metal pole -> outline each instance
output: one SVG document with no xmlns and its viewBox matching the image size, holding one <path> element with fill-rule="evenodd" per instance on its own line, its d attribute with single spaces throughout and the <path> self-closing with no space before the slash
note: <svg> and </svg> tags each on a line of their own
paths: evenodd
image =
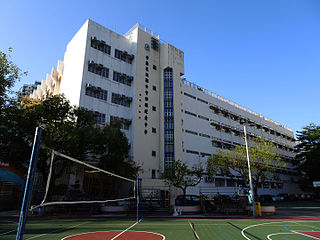
<svg viewBox="0 0 320 240">
<path fill-rule="evenodd" d="M 137 212 L 136 217 L 136 221 L 139 222 L 139 179 L 138 174 L 136 178 L 137 193 L 136 198 L 137 196 L 136 210 Z"/>
<path fill-rule="evenodd" d="M 20 214 L 19 222 L 17 231 L 16 240 L 22 240 L 23 238 L 23 234 L 27 216 L 29 207 L 30 198 L 31 198 L 33 182 L 35 169 L 36 169 L 37 160 L 40 146 L 40 142 L 42 133 L 42 129 L 38 126 L 36 129 L 33 146 L 29 165 L 28 174 L 25 185 L 25 189 L 24 194 L 23 201 Z"/>
<path fill-rule="evenodd" d="M 246 126 L 244 124 L 243 128 L 244 126 L 244 135 L 245 139 L 246 151 L 248 166 L 249 183 L 251 192 L 252 194 L 252 206 L 253 216 L 256 217 L 257 217 L 255 206 L 255 198 L 253 188 L 251 173 L 250 162 L 248 149 L 247 138 L 246 130 Z"/>
</svg>

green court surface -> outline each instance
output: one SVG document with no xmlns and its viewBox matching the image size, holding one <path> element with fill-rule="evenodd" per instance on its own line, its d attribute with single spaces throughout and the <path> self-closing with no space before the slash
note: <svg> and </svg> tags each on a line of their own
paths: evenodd
<svg viewBox="0 0 320 240">
<path fill-rule="evenodd" d="M 114 240 L 143 239 L 132 234 L 143 231 L 144 232 L 156 233 L 163 236 L 168 240 L 195 240 L 199 239 L 204 240 L 243 240 L 241 239 L 250 240 L 289 240 L 320 239 L 320 220 L 256 220 L 237 220 L 225 219 L 221 220 L 205 219 L 142 219 L 140 222 L 116 238 L 114 233 L 111 237 L 97 238 L 88 237 L 86 238 L 71 238 L 74 239 L 95 239 Z M 122 232 L 134 224 L 135 220 L 86 219 L 78 220 L 64 219 L 40 220 L 28 220 L 24 236 L 24 240 L 38 239 L 41 240 L 45 239 L 58 240 L 68 236 L 83 233 L 94 232 L 117 231 L 116 233 Z M 16 233 L 16 222 L 4 220 L 0 220 L 0 240 L 11 240 L 15 239 Z M 149 237 L 148 240 L 157 239 L 165 239 L 163 238 L 155 238 Z M 132 235 L 128 235 L 131 231 Z"/>
</svg>

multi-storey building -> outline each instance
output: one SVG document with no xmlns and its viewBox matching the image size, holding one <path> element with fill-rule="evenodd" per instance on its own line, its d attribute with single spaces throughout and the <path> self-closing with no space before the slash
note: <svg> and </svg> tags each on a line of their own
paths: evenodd
<svg viewBox="0 0 320 240">
<path fill-rule="evenodd" d="M 37 89 L 37 86 L 41 84 L 42 83 L 37 81 L 33 84 L 24 84 L 20 90 L 19 89 L 17 96 L 18 94 L 18 98 L 20 101 L 23 97 L 27 97 L 31 94 L 32 94 L 35 89 Z"/>
<path fill-rule="evenodd" d="M 59 60 L 58 65 L 37 88 L 31 96 L 35 98 L 41 98 L 48 94 L 64 93 L 73 105 L 84 107 L 96 113 L 98 123 L 102 124 L 119 118 L 123 124 L 123 130 L 131 145 L 130 156 L 141 168 L 142 188 L 146 190 L 159 189 L 167 189 L 160 177 L 165 168 L 176 159 L 180 159 L 187 163 L 191 166 L 198 161 L 206 162 L 207 157 L 215 153 L 216 149 L 223 148 L 232 148 L 232 146 L 244 144 L 240 119 L 255 124 L 255 127 L 248 127 L 249 136 L 261 136 L 269 139 L 275 143 L 278 148 L 278 153 L 289 163 L 293 158 L 294 136 L 292 130 L 198 86 L 181 77 L 184 75 L 184 53 L 170 44 L 160 40 L 159 36 L 138 23 L 123 36 L 88 19 L 67 46 L 63 62 Z M 222 176 L 218 176 L 213 179 L 207 179 L 191 192 L 203 191 L 233 193 L 237 187 L 236 183 Z M 266 184 L 262 190 L 276 193 L 295 191 L 295 187 L 291 180 L 293 173 L 289 164 L 289 168 L 279 169 L 283 180 Z"/>
</svg>

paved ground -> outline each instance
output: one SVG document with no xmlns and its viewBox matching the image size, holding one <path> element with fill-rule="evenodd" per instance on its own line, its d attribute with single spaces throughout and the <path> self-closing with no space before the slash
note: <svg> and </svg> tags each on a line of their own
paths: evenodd
<svg viewBox="0 0 320 240">
<path fill-rule="evenodd" d="M 275 215 L 267 216 L 263 216 L 263 218 L 277 219 L 280 218 L 320 218 L 320 200 L 316 201 L 305 201 L 287 202 L 283 202 L 275 203 L 276 211 Z M 248 215 L 244 214 L 233 214 L 216 213 L 208 215 L 197 214 L 193 215 L 187 214 L 189 215 L 182 215 L 175 218 L 182 218 L 186 217 L 190 218 L 194 217 L 195 218 L 225 218 L 225 217 L 232 218 L 248 218 Z M 19 215 L 19 211 L 13 210 L 14 211 L 0 212 L 0 219 L 6 219 L 8 218 L 13 219 L 18 219 Z M 96 215 L 93 217 L 107 217 L 107 215 Z M 112 217 L 121 218 L 121 215 L 115 215 Z M 167 216 L 161 215 L 161 217 L 171 217 Z M 159 216 L 152 215 L 152 217 L 157 217 Z M 122 216 L 127 217 L 126 214 Z M 89 217 L 88 215 L 83 217 Z M 144 217 L 148 217 L 146 214 Z M 267 205 L 272 205 L 271 203 Z"/>
</svg>

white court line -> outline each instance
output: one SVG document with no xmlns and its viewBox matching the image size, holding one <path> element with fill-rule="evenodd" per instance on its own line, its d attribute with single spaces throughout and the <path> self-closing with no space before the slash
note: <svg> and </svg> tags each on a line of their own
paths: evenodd
<svg viewBox="0 0 320 240">
<path fill-rule="evenodd" d="M 64 229 L 70 229 L 84 224 L 88 222 L 83 222 L 85 223 L 82 223 L 75 225 L 69 227 L 56 230 L 52 231 L 48 233 L 37 235 L 27 239 L 25 240 L 29 240 L 37 238 L 53 233 L 58 232 Z"/>
<path fill-rule="evenodd" d="M 271 238 L 271 236 L 278 235 L 282 235 L 295 234 L 295 233 L 286 232 L 284 233 L 275 233 L 267 235 L 267 239 L 269 240 L 273 240 Z"/>
<path fill-rule="evenodd" d="M 253 227 L 265 225 L 277 223 L 284 223 L 282 222 L 270 222 L 266 223 L 263 223 L 259 224 L 251 225 L 243 229 L 242 229 L 241 233 L 244 238 L 248 240 L 252 240 L 251 239 L 247 237 L 244 233 L 244 231 L 245 231 L 250 228 L 254 228 Z"/>
<path fill-rule="evenodd" d="M 319 240 L 320 239 L 309 235 L 307 235 L 299 232 L 295 232 L 299 230 L 292 230 L 293 233 L 308 237 L 310 238 Z"/>
<path fill-rule="evenodd" d="M 16 231 L 16 229 L 12 230 L 9 231 L 4 233 L 0 233 L 0 236 L 8 234 L 12 232 Z"/>
<path fill-rule="evenodd" d="M 12 230 L 11 230 L 7 232 L 1 233 L 0 232 L 0 236 L 8 234 L 12 232 L 17 231 L 16 229 Z M 17 225 L 17 222 L 15 221 L 7 220 L 3 220 L 10 223 L 16 223 Z"/>
<path fill-rule="evenodd" d="M 132 225 L 126 229 L 121 232 L 117 235 L 110 240 L 112 240 L 116 239 L 118 237 L 123 234 L 127 231 L 132 228 L 139 223 L 142 219 L 141 219 L 137 222 L 136 222 Z"/>
<path fill-rule="evenodd" d="M 103 231 L 89 232 L 78 234 L 73 235 L 69 235 L 61 239 L 61 240 L 65 240 L 65 239 L 76 236 L 80 236 L 92 233 L 104 233 L 113 232 L 116 230 L 112 230 L 108 231 Z M 161 236 L 163 239 L 161 240 L 165 240 L 166 239 L 165 236 L 159 233 L 150 232 L 146 231 L 129 231 L 135 233 L 141 233 L 139 232 L 146 233 L 150 233 L 152 234 Z"/>
<path fill-rule="evenodd" d="M 253 240 L 251 239 L 244 234 L 244 230 L 245 232 L 247 229 L 259 226 L 271 224 L 277 223 L 290 222 L 291 222 L 290 219 L 289 221 L 273 222 L 264 223 L 253 225 L 251 225 L 245 228 L 241 231 L 242 236 L 247 240 Z M 318 222 L 320 221 L 306 220 L 300 220 L 298 221 L 292 221 L 292 223 L 303 222 Z M 293 232 L 292 230 L 291 232 Z"/>
</svg>

